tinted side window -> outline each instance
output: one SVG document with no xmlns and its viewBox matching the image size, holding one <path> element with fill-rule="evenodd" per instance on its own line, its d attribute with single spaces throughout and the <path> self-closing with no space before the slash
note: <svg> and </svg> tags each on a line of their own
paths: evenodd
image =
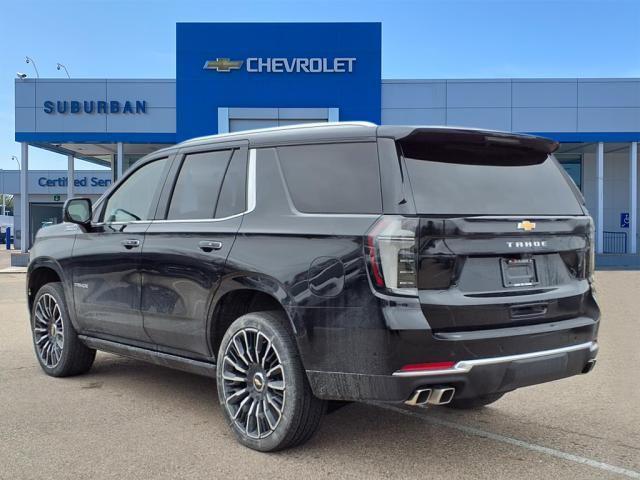
<svg viewBox="0 0 640 480">
<path fill-rule="evenodd" d="M 167 219 L 206 219 L 213 218 L 218 196 L 222 182 L 231 154 L 231 150 L 217 151 L 189 154 L 185 157 L 176 182 L 169 207 Z"/>
<path fill-rule="evenodd" d="M 247 167 L 247 158 L 246 149 L 236 149 L 233 154 L 225 176 L 218 200 L 215 217 L 222 218 L 242 213 L 246 210 L 246 189 Z"/>
<path fill-rule="evenodd" d="M 309 213 L 378 213 L 382 212 L 380 181 L 376 143 L 351 143 L 349 144 L 337 144 L 290 146 L 278 148 L 278 154 L 288 188 L 295 206 L 299 211 Z"/>
<path fill-rule="evenodd" d="M 110 197 L 107 202 L 104 216 L 105 222 L 126 222 L 140 220 L 148 220 L 152 218 L 156 207 L 154 200 L 157 192 L 163 186 L 168 159 L 164 158 L 152 162 L 143 166 L 131 174 L 117 189 Z"/>
</svg>

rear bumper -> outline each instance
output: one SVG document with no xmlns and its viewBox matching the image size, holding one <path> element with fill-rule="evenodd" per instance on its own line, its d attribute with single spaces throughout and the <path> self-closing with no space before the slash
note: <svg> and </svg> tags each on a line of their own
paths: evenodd
<svg viewBox="0 0 640 480">
<path fill-rule="evenodd" d="M 461 360 L 449 369 L 405 372 L 399 370 L 391 375 L 370 375 L 307 370 L 308 377 L 315 394 L 322 398 L 348 400 L 367 400 L 387 402 L 405 402 L 416 389 L 439 386 L 450 386 L 456 389 L 455 398 L 470 398 L 492 393 L 507 392 L 521 387 L 543 383 L 583 373 L 597 354 L 598 346 L 596 340 L 563 347 L 513 355 Z"/>
</svg>

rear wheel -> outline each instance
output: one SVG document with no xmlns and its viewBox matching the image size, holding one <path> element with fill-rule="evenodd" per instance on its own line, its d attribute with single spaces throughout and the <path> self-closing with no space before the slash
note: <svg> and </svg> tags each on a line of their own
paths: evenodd
<svg viewBox="0 0 640 480">
<path fill-rule="evenodd" d="M 241 444 L 260 451 L 275 451 L 300 445 L 307 441 L 317 429 L 327 404 L 313 395 L 292 337 L 286 327 L 285 318 L 277 312 L 258 312 L 244 315 L 236 320 L 225 333 L 219 350 L 217 372 L 218 397 L 225 416 Z"/>
<path fill-rule="evenodd" d="M 459 409 L 475 409 L 480 408 L 493 403 L 497 401 L 505 395 L 505 393 L 495 393 L 476 397 L 464 399 L 454 399 L 449 403 L 445 406 L 452 408 Z"/>
<path fill-rule="evenodd" d="M 37 358 L 43 370 L 50 376 L 59 377 L 71 376 L 87 372 L 91 367 L 95 357 L 96 351 L 87 347 L 78 339 L 76 331 L 71 323 L 63 288 L 60 282 L 45 284 L 36 294 L 31 314 L 31 327 L 34 346 Z"/>
</svg>

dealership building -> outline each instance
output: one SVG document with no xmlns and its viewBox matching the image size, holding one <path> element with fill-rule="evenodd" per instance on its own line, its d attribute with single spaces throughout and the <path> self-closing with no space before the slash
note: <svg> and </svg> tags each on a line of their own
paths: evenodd
<svg viewBox="0 0 640 480">
<path fill-rule="evenodd" d="M 16 243 L 26 252 L 40 226 L 61 220 L 61 205 L 69 195 L 97 195 L 145 154 L 192 137 L 266 127 L 329 121 L 367 121 L 381 124 L 441 125 L 475 127 L 543 135 L 562 142 L 557 157 L 580 189 L 595 220 L 600 264 L 640 264 L 638 249 L 638 142 L 640 138 L 640 79 L 625 78 L 465 79 L 382 79 L 381 74 L 382 24 L 378 23 L 178 23 L 177 28 L 176 79 L 15 79 L 15 140 L 21 143 L 21 171 L 6 176 L 15 195 Z M 29 151 L 35 147 L 68 155 L 68 172 L 28 172 Z M 73 172 L 76 157 L 110 169 L 96 172 Z"/>
</svg>

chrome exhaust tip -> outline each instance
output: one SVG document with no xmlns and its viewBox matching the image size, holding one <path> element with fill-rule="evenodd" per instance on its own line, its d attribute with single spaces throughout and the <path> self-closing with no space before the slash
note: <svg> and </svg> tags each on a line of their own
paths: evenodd
<svg viewBox="0 0 640 480">
<path fill-rule="evenodd" d="M 596 363 L 596 359 L 590 359 L 585 365 L 581 373 L 584 374 L 586 374 L 590 372 L 595 367 Z"/>
<path fill-rule="evenodd" d="M 413 406 L 423 406 L 428 403 L 431 396 L 432 390 L 429 388 L 425 389 L 416 389 L 409 399 L 404 402 L 406 405 Z"/>
<path fill-rule="evenodd" d="M 434 388 L 428 400 L 428 403 L 434 405 L 444 405 L 450 403 L 454 396 L 455 392 L 455 388 L 451 387 L 444 387 L 442 388 Z"/>
</svg>

